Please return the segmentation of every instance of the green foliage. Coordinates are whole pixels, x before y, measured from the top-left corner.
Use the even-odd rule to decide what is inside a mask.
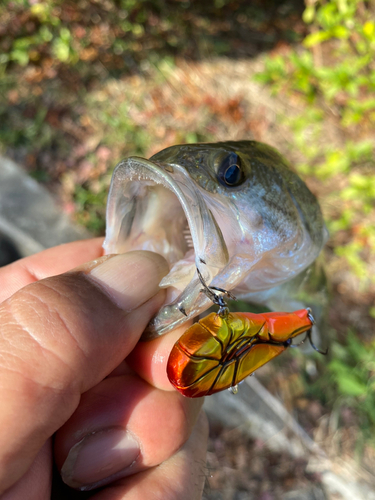
[[[333,399],[336,407],[342,407],[351,408],[355,413],[359,419],[362,431],[369,440],[374,441],[373,432],[375,424],[375,342],[366,343],[357,338],[354,332],[349,331],[346,340],[346,345],[344,346],[336,342],[331,345],[332,359],[327,367],[327,376],[320,379],[316,384],[315,390],[323,391],[325,395]]]
[[[76,205],[76,213],[77,221],[85,226],[88,230],[94,234],[104,234],[105,226],[105,209],[109,183],[101,182],[94,191],[92,184],[82,185],[76,185],[74,196],[74,198]]]
[[[286,94],[293,102],[298,111],[290,116],[283,117],[282,121],[294,133],[291,148],[299,150],[303,159],[297,168],[301,174],[312,177],[328,193],[323,198],[323,206],[331,239],[332,253],[358,277],[363,288],[371,284],[375,279],[368,262],[375,257],[375,146],[374,135],[375,113],[375,5],[357,0],[323,0],[316,2],[308,2],[303,18],[310,28],[310,32],[299,49],[291,49],[289,53],[266,58],[264,71],[257,76],[258,80],[270,86],[275,94]],[[334,341],[330,346],[330,362],[322,370],[326,373],[307,387],[310,394],[339,409],[349,408],[357,417],[365,438],[373,441],[375,422],[375,342],[364,342],[350,331],[342,342]],[[375,317],[375,307],[369,309],[370,317]]]
[[[31,61],[38,61],[44,52],[49,52],[60,61],[66,63],[76,63],[78,60],[78,55],[73,46],[73,38],[68,28],[63,26],[60,19],[60,13],[59,2],[48,1],[33,3],[26,0],[15,3],[28,10],[28,15],[30,22],[34,28],[30,35],[21,29],[17,36],[12,39],[11,46],[7,53],[1,54],[0,59],[0,64],[6,64],[15,63],[25,67]],[[5,6],[0,9],[1,14]]]
[[[131,145],[131,150],[133,154],[144,154],[146,148],[148,143],[148,136],[142,127],[138,126],[134,122],[129,116],[129,106],[127,101],[117,102],[112,104],[106,101],[101,103],[93,101],[91,105],[88,98],[88,106],[91,108],[95,118],[101,126],[103,137],[103,143],[110,147],[123,144],[126,138],[126,146]]]
[[[375,379],[373,375],[375,372],[375,344],[365,344],[358,339],[353,332],[349,332],[346,341],[346,346],[334,343],[332,347],[333,353],[332,360],[327,367],[337,387],[338,391],[342,396],[349,397],[358,397],[364,399],[374,394],[375,386]],[[373,422],[375,426],[375,419]]]
[[[375,341],[366,342],[360,339],[356,332],[349,330],[345,338],[345,345],[335,340],[331,342],[329,355],[330,359],[329,363],[321,367],[319,376],[314,382],[308,381],[306,385],[307,393],[311,396],[319,399],[327,406],[331,406],[334,412],[339,416],[342,410],[349,409],[356,418],[360,432],[358,436],[358,445],[363,440],[375,445],[374,433],[375,425]],[[316,356],[317,363],[322,362],[321,357]],[[344,425],[339,418],[338,425]]]
[[[150,14],[156,7],[158,2],[145,2],[123,1],[117,6],[115,1],[108,1],[103,7],[97,2],[84,2],[73,6],[68,2],[57,0],[46,0],[35,2],[28,0],[19,0],[15,2],[6,2],[0,5],[0,16],[6,17],[9,10],[13,15],[21,14],[28,28],[21,26],[11,35],[7,37],[6,46],[10,45],[4,53],[0,54],[0,64],[8,68],[12,65],[26,66],[30,63],[38,64],[47,58],[51,58],[55,61],[74,67],[82,60],[86,61],[98,57],[100,51],[111,49],[114,55],[119,55],[128,50],[135,49],[134,42],[145,34],[145,25]],[[101,34],[97,28],[99,21],[116,23],[116,30]],[[91,48],[91,53],[84,52],[87,47]],[[135,11],[131,21],[127,18]],[[7,21],[12,25],[12,17]],[[10,4],[11,8],[7,9]]]
[[[304,21],[310,25],[310,32],[304,40],[302,49],[292,51],[286,55],[266,58],[264,71],[257,76],[258,80],[271,86],[274,93],[284,92],[293,97],[303,111],[292,117],[285,117],[284,121],[294,132],[294,144],[302,153],[304,160],[297,168],[303,175],[312,175],[322,182],[327,182],[334,186],[327,202],[337,207],[328,214],[328,225],[334,239],[336,231],[347,231],[354,240],[334,247],[337,256],[344,257],[352,269],[361,279],[364,287],[375,280],[375,276],[369,276],[366,255],[375,254],[375,199],[374,176],[370,173],[375,167],[375,146],[374,135],[375,113],[375,37],[374,6],[358,0],[322,0],[317,2],[309,2],[303,14]],[[331,141],[325,140],[328,125],[336,130],[340,146],[333,147]]]

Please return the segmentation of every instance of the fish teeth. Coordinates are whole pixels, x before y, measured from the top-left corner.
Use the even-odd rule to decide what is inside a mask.
[[[187,244],[188,248],[194,248],[194,246],[190,230],[188,226],[183,229],[182,233]]]

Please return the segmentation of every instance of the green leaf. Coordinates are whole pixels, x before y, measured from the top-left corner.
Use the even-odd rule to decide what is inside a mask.
[[[65,41],[61,39],[56,39],[53,45],[53,51],[56,57],[62,62],[67,62],[69,59],[70,53],[70,49],[69,45]]]
[[[48,42],[52,40],[53,36],[51,32],[48,28],[48,27],[44,25],[40,29],[40,34],[43,41]]]
[[[307,36],[303,41],[303,45],[308,48],[319,44],[331,38],[331,34],[327,32],[322,31],[318,31]]]
[[[322,28],[328,30],[339,23],[341,20],[341,16],[338,10],[338,6],[336,3],[331,1],[321,6],[317,12],[317,19]]]
[[[69,30],[65,27],[64,27],[60,29],[60,37],[64,42],[68,42],[71,38],[71,34]]]
[[[373,40],[375,36],[375,23],[372,21],[367,21],[363,26],[363,31],[367,38],[368,38],[371,40]]]
[[[348,347],[350,354],[353,358],[353,362],[362,366],[363,366],[367,363],[371,362],[374,357],[374,353],[372,347],[368,344],[363,342],[356,336],[354,332],[349,331],[347,339]]]
[[[314,19],[315,15],[315,6],[313,5],[309,5],[305,10],[302,16],[303,20],[306,24],[310,24]]]
[[[365,396],[367,393],[367,385],[363,383],[354,376],[347,373],[345,374],[343,373],[335,380],[338,385],[340,392],[345,395],[352,396]]]
[[[29,56],[27,51],[22,49],[16,49],[11,52],[11,54],[10,58],[14,61],[18,63],[22,66],[26,66],[28,64],[29,60]]]
[[[346,27],[342,26],[336,26],[330,30],[331,36],[340,39],[346,39],[349,37],[350,33],[350,32]]]

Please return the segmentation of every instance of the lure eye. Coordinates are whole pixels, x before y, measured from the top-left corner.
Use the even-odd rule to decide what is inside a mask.
[[[218,169],[218,177],[221,183],[224,185],[231,187],[237,186],[243,182],[243,175],[241,158],[235,153],[229,153],[221,162]]]

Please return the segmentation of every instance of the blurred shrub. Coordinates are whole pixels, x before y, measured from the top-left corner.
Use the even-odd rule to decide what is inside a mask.
[[[345,346],[335,341],[330,344],[331,354],[331,360],[325,368],[325,376],[318,377],[315,382],[307,386],[308,393],[333,405],[331,420],[334,426],[332,432],[345,425],[343,416],[348,409],[352,415],[354,420],[351,425],[355,422],[357,427],[360,431],[357,436],[357,449],[366,442],[374,447],[375,443],[374,433],[375,425],[375,402],[374,398],[375,386],[375,341],[365,343],[359,339],[354,331],[349,330]],[[359,461],[363,458],[359,456]]]
[[[62,25],[60,18],[59,2],[51,1],[33,3],[26,0],[18,0],[14,1],[6,0],[0,9],[0,13],[4,16],[8,7],[12,7],[13,12],[23,12],[23,18],[22,21],[26,21],[25,26],[20,25],[15,37],[13,32],[8,34],[8,42],[9,46],[8,51],[0,55],[0,64],[6,65],[13,62],[25,66],[31,61],[35,62],[40,59],[42,54],[48,51],[61,62],[77,62],[78,58],[77,53],[72,44],[72,36],[70,30]],[[25,7],[29,9],[24,12]]]
[[[259,81],[270,86],[274,94],[288,95],[288,100],[294,107],[289,116],[282,117],[282,122],[294,132],[291,148],[300,152],[301,161],[296,166],[301,174],[313,180],[315,189],[322,191],[323,210],[331,236],[330,246],[339,264],[334,267],[336,273],[346,268],[355,273],[363,290],[373,287],[375,282],[373,267],[375,255],[375,30],[375,3],[356,0],[306,0],[306,8],[303,15],[304,22],[310,27],[302,46],[285,53],[267,57],[264,71],[256,76]],[[354,415],[362,432],[362,438],[374,444],[375,412],[374,392],[375,388],[375,341],[364,341],[355,331],[342,331],[338,333],[339,341],[333,341],[330,347],[331,360],[323,370],[326,374],[307,388],[310,394],[334,405],[331,420],[337,419],[337,427],[344,425],[341,416],[348,410]],[[375,317],[375,308],[370,308],[369,315]],[[371,339],[374,332],[368,332]]]
[[[195,37],[189,37],[190,20],[188,10],[190,2],[170,2],[166,0],[104,0],[100,2],[95,0],[82,0],[78,2],[71,0],[3,0],[0,4],[0,69],[2,74],[19,66],[24,67],[31,65],[42,69],[41,76],[45,74],[48,68],[78,70],[86,81],[91,77],[100,75],[103,71],[103,67],[112,74],[137,72],[141,63],[147,67],[169,55],[173,55],[178,49],[182,53],[189,53],[196,45]],[[178,6],[181,10],[180,15],[175,16]]]
[[[298,148],[305,160],[296,166],[303,175],[312,176],[332,187],[325,208],[325,215],[333,240],[334,251],[338,257],[344,257],[351,268],[360,279],[363,287],[375,283],[375,275],[369,271],[368,263],[375,255],[375,186],[374,165],[375,141],[374,137],[375,111],[375,3],[358,0],[307,0],[303,18],[310,31],[303,41],[303,47],[283,55],[267,57],[264,71],[256,76],[260,82],[270,85],[274,93],[286,93],[300,111],[283,119],[294,132],[294,148]],[[336,141],[326,140],[331,135],[337,137]],[[340,231],[345,233],[334,239]]]

